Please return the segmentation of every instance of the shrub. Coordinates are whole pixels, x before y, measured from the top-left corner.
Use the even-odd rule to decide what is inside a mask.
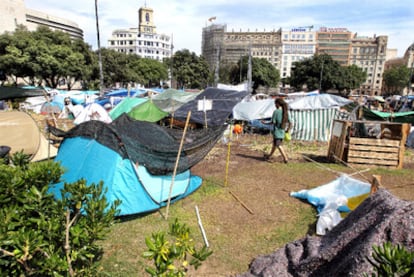
[[[160,276],[167,277],[185,276],[189,266],[193,266],[197,270],[204,260],[213,253],[205,245],[199,250],[196,249],[195,244],[190,235],[190,229],[184,224],[179,223],[177,219],[175,219],[174,223],[171,224],[169,234],[172,238],[172,243],[167,239],[164,232],[153,233],[151,237],[147,237],[145,240],[148,250],[143,253],[143,256],[148,259],[152,259],[154,263],[154,267],[147,267],[146,270],[150,275],[160,277]]]
[[[8,160],[13,164],[0,164],[0,276],[99,276],[99,263],[103,250],[96,242],[105,238],[106,230],[114,222],[119,202],[109,205],[104,195],[103,183],[87,185],[85,180],[80,180],[74,183],[65,184],[61,192],[63,198],[57,199],[48,191],[49,185],[59,182],[63,171],[58,163],[50,161],[29,164],[23,154],[19,153]]]
[[[382,246],[373,246],[372,259],[368,257],[368,261],[373,265],[375,272],[370,276],[414,276],[414,252],[410,252],[406,250],[404,246],[398,245],[393,245],[389,242],[385,242]],[[366,273],[365,276],[369,276]]]

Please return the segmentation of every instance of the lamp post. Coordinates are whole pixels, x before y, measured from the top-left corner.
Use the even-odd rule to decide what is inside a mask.
[[[414,60],[411,65],[409,80],[408,79],[407,95],[410,95],[412,91],[412,86],[413,74]]]
[[[98,55],[98,59],[100,78],[100,96],[103,96],[104,79],[103,74],[102,61],[102,57],[100,41],[99,21],[98,10],[98,0],[95,0],[95,17],[96,21],[97,39]]]
[[[319,93],[321,93],[322,89],[322,83],[323,71],[324,63],[324,59],[322,59],[322,61],[320,73],[320,78],[319,89]]]

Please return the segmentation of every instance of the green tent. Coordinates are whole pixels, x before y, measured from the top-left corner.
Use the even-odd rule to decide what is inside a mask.
[[[400,123],[410,123],[414,126],[414,111],[402,112],[394,112],[394,113],[371,110],[368,108],[364,106],[362,106],[363,113],[363,117],[365,120],[374,121],[386,121]],[[357,103],[353,103],[346,106],[344,107],[350,112],[351,112],[357,108]]]
[[[402,112],[397,112],[393,113],[376,111],[369,111],[372,113],[386,121],[402,123],[409,123],[414,124],[414,111]],[[364,109],[364,113],[366,112]]]
[[[145,102],[134,107],[131,111],[127,113],[130,117],[136,120],[143,121],[152,122],[156,122],[170,114],[168,113],[163,111],[159,108],[150,100]]]
[[[109,113],[110,116],[112,120],[118,118],[121,114],[130,112],[134,107],[143,103],[148,100],[147,98],[127,97],[125,97],[122,101],[115,106]]]

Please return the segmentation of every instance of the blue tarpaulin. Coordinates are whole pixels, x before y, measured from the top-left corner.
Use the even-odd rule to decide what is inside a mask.
[[[302,190],[295,192],[291,192],[290,195],[296,198],[307,200],[311,204],[315,206],[319,213],[328,203],[338,203],[340,199],[348,199],[370,193],[371,186],[368,182],[363,182],[348,175],[344,174],[334,180],[328,183],[312,189]],[[342,205],[338,207],[338,212],[349,212],[352,210],[346,205]]]

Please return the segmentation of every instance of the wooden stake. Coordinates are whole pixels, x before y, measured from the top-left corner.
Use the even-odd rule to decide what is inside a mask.
[[[254,214],[252,210],[251,209],[247,207],[248,206],[244,204],[243,201],[240,200],[234,193],[229,190],[229,192],[237,201],[241,203],[241,204],[250,214]]]
[[[379,175],[373,175],[373,178],[371,183],[371,187],[370,194],[372,194],[376,192],[379,188],[381,185],[381,176]]]
[[[183,146],[187,128],[188,126],[191,115],[191,109],[188,113],[181,141],[179,149],[177,155],[177,157],[175,165],[171,183],[169,193],[166,211],[166,219],[168,219],[169,207],[170,206],[172,190],[174,185],[175,176],[176,174],[179,161],[181,152]]]

